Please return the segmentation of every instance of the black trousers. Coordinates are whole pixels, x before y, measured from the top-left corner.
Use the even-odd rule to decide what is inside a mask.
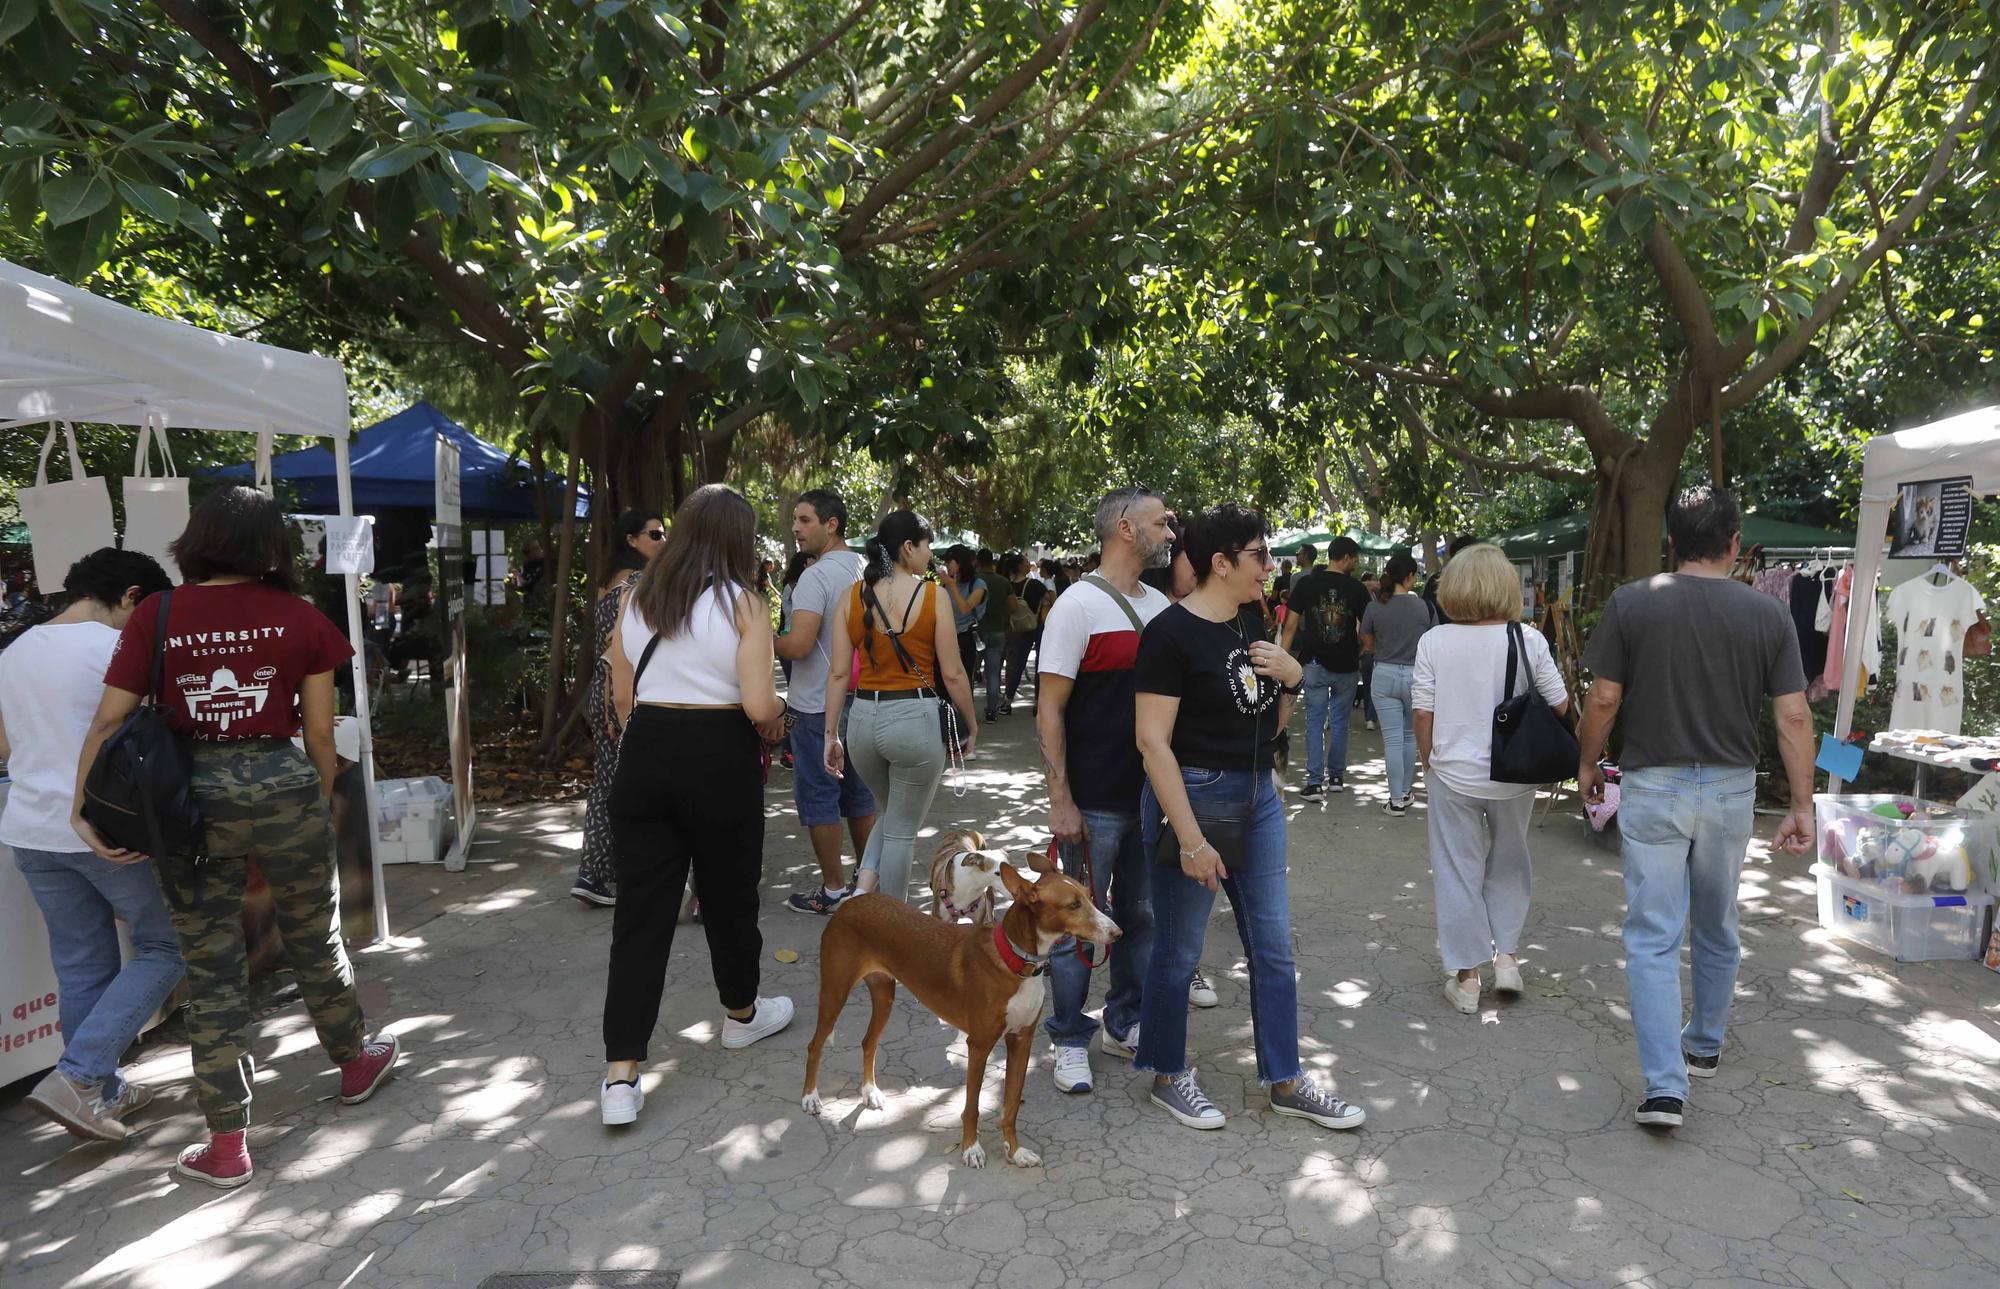
[[[759,735],[741,710],[685,710],[640,706],[623,732],[610,804],[617,889],[603,1019],[606,1060],[644,1060],[657,1021],[681,899],[691,870],[720,1001],[727,1010],[752,1006],[758,994],[762,947],[758,916],[764,822]]]

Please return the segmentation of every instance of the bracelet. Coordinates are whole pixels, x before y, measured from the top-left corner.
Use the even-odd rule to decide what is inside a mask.
[[[1301,693],[1304,687],[1303,678],[1295,685],[1285,687],[1281,687],[1280,694],[1288,696],[1295,696]]]
[[[1191,850],[1180,850],[1180,857],[1183,862],[1187,862],[1197,856],[1205,849],[1213,849],[1211,845],[1204,840]]]

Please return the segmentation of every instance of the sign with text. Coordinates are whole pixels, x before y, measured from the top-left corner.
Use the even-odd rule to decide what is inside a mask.
[[[472,745],[467,691],[465,610],[467,601],[466,551],[461,502],[461,453],[457,446],[440,436],[436,447],[436,525],[439,602],[443,612],[442,628],[446,657],[446,714],[453,800],[457,820],[456,837],[445,859],[447,870],[462,870],[474,831],[474,804],[472,788]]]
[[[1890,520],[1890,558],[1945,560],[1964,556],[1971,522],[1973,496],[1970,477],[1904,483],[1899,486],[1897,503]]]
[[[325,563],[325,572],[335,575],[347,574],[366,575],[374,571],[373,516],[359,515],[355,516],[326,516],[323,522]]]

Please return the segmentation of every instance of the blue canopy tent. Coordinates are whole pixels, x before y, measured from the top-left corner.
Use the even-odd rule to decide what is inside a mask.
[[[354,510],[360,514],[395,508],[433,510],[435,502],[435,441],[440,435],[460,447],[462,467],[462,500],[465,516],[471,520],[508,521],[537,519],[534,486],[525,469],[511,462],[506,452],[472,434],[429,403],[420,401],[402,412],[358,432],[350,454]],[[337,514],[335,457],[327,448],[315,446],[272,457],[272,481],[290,484],[296,493],[298,512]],[[248,483],[254,480],[254,466],[246,464],[206,470],[203,477]],[[578,517],[588,515],[588,490],[579,487]],[[560,493],[550,499],[559,511]]]

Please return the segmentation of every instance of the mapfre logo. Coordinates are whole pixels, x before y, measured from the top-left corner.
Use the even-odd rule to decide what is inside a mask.
[[[180,676],[176,681],[186,700],[191,718],[196,722],[216,725],[220,732],[226,733],[234,722],[252,717],[262,710],[267,700],[271,682],[278,675],[275,667],[266,666],[258,669],[246,684],[229,667],[221,667],[206,676],[196,673]]]

